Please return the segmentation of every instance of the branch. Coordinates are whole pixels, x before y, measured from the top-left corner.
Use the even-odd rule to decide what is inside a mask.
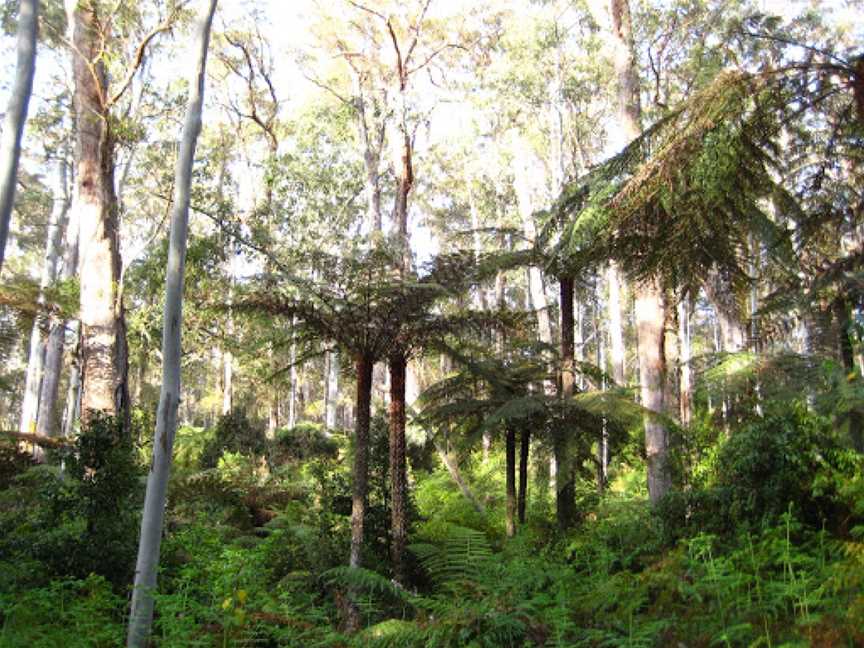
[[[139,44],[131,67],[128,71],[126,76],[118,92],[112,96],[106,107],[114,105],[123,95],[131,84],[144,59],[145,52],[150,42],[158,35],[171,29],[174,22],[167,22],[158,26],[149,32]]]

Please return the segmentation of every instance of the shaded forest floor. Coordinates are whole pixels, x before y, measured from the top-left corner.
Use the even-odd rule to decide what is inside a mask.
[[[386,427],[382,419],[374,425],[365,570],[343,568],[349,550],[350,446],[347,433],[327,436],[311,424],[282,432],[270,443],[241,414],[225,418],[215,430],[181,429],[164,541],[155,633],[157,646],[706,646],[864,646],[864,481],[861,458],[835,444],[830,426],[801,409],[735,428],[729,438],[707,426],[691,430],[687,453],[681,452],[679,490],[654,512],[647,505],[638,457],[629,463],[623,448],[604,497],[586,476],[577,495],[580,523],[566,534],[555,530],[550,489],[540,478],[529,486],[528,518],[513,539],[504,536],[503,457],[494,451],[486,459],[468,452],[459,458],[464,475],[486,510],[480,513],[466,500],[424,443],[410,445],[413,519],[408,587],[395,587],[389,576]],[[121,646],[147,451],[117,438],[108,425],[85,434],[71,453],[34,467],[9,444],[3,446],[0,510],[0,646]],[[353,637],[339,632],[338,599],[355,596],[365,627]]]

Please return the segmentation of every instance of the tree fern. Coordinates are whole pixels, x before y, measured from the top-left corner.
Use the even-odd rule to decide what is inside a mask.
[[[408,547],[419,559],[422,566],[433,580],[440,584],[476,580],[492,558],[492,548],[485,534],[473,529],[448,524],[447,532],[440,543],[420,543],[412,544]]]

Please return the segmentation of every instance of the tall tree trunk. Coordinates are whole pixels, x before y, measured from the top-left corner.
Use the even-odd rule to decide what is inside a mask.
[[[326,404],[325,405],[325,430],[334,430],[337,426],[337,418],[339,394],[339,376],[340,368],[338,351],[334,350],[328,353],[327,372],[325,383]]]
[[[39,4],[39,0],[21,0],[19,4],[16,72],[0,140],[0,270],[2,270],[14,201],[21,145],[32,89],[35,67]]]
[[[518,497],[518,522],[524,526],[526,517],[527,492],[528,482],[528,470],[530,447],[530,431],[524,428],[521,432],[520,440],[519,474]]]
[[[394,354],[389,358],[390,384],[389,458],[391,485],[390,492],[391,500],[391,544],[390,551],[392,567],[395,582],[404,584],[404,556],[407,539],[408,522],[407,517],[407,500],[406,449],[405,431],[406,417],[406,376],[407,364],[404,354]]]
[[[72,361],[62,422],[62,437],[67,438],[71,437],[75,424],[78,420],[80,413],[81,391],[80,344],[80,321],[74,320],[71,324],[73,343]]]
[[[692,391],[691,370],[690,363],[692,359],[691,324],[691,316],[692,312],[691,299],[689,295],[685,295],[681,300],[678,306],[679,339],[680,343],[680,385],[679,389],[680,397],[680,411],[679,415],[682,425],[689,426],[691,419]]]
[[[352,530],[349,567],[361,567],[365,515],[368,486],[368,467],[372,374],[374,363],[371,357],[361,354],[356,357],[356,378],[357,382],[355,438],[351,525]]]
[[[46,345],[44,375],[40,396],[40,412],[37,423],[37,434],[44,436],[55,436],[59,433],[65,434],[57,405],[67,327],[75,331],[73,347],[77,350],[78,342],[78,325],[70,326],[70,322],[59,320],[52,322]],[[68,184],[65,188],[65,207],[67,211],[67,221],[65,231],[63,267],[60,275],[62,279],[67,280],[75,276],[78,263],[78,224],[74,211],[70,212],[70,194]],[[77,399],[78,366],[76,361],[72,363],[70,374],[70,386],[75,388],[75,401]]]
[[[516,486],[516,435],[515,428],[508,425],[505,431],[506,438],[505,443],[506,499],[506,513],[505,524],[507,537],[515,537],[516,529],[517,501]]]
[[[174,207],[172,211],[165,285],[165,304],[162,346],[163,374],[153,447],[153,457],[147,482],[127,639],[129,648],[142,648],[147,645],[152,621],[155,589],[167,488],[180,399],[182,305],[192,174],[196,144],[201,130],[207,54],[211,28],[218,0],[207,0],[206,8],[197,28],[193,76],[190,80],[190,93],[175,173]]]
[[[623,281],[618,269],[617,263],[611,261],[607,269],[608,298],[607,305],[609,333],[611,371],[612,378],[619,387],[625,384],[625,352],[622,321],[621,292]]]
[[[58,161],[57,186],[47,232],[46,245],[40,279],[39,304],[44,305],[44,292],[58,275],[58,263],[69,206],[67,185],[67,163],[64,157]],[[44,372],[47,343],[43,343],[40,316],[34,319],[31,335],[30,349],[19,430],[23,433],[38,433],[37,419],[47,412],[40,408],[41,383],[46,379],[57,380],[56,374],[48,378]],[[51,370],[57,371],[58,367],[52,365]],[[41,450],[37,448],[37,452],[41,455]]]
[[[119,417],[129,430],[128,358],[121,286],[121,261],[119,251],[119,227],[114,183],[115,147],[110,111],[107,105],[108,83],[103,54],[107,34],[100,31],[107,26],[97,12],[97,3],[74,2],[70,18],[72,26],[72,64],[75,83],[74,102],[77,125],[76,157],[77,161],[76,197],[74,203],[80,228],[79,253],[82,383],[82,420],[84,424],[99,412]]]
[[[665,301],[662,288],[655,278],[634,286],[638,349],[642,405],[653,412],[662,413],[664,404],[665,370],[664,328],[665,318]],[[640,83],[635,55],[631,12],[628,0],[608,0],[608,43],[611,50],[617,84],[616,113],[626,145],[641,133]],[[646,414],[644,420],[646,451],[648,463],[648,487],[651,500],[655,504],[669,491],[671,483],[667,468],[667,438],[665,426],[656,416]]]
[[[575,472],[568,440],[571,435],[570,431],[559,426],[553,438],[556,467],[557,465],[556,504],[557,521],[559,528],[566,529],[573,525],[575,517]],[[569,277],[560,277],[561,339],[561,390],[560,397],[565,407],[569,405],[574,394],[575,384],[574,345],[574,280]]]
[[[641,403],[650,413],[645,413],[644,420],[649,496],[654,505],[671,489],[671,481],[668,469],[667,446],[667,434],[664,423],[654,414],[662,414],[664,410],[665,362],[664,342],[665,302],[662,288],[655,279],[635,286],[635,304],[639,357]]]
[[[524,237],[530,245],[534,244],[537,234],[533,213],[534,207],[534,201],[532,188],[529,179],[535,171],[532,161],[532,155],[527,143],[519,139],[516,143],[513,162],[514,188]],[[532,265],[528,270],[530,300],[537,317],[540,342],[548,345],[552,345],[552,331],[546,296],[544,291],[542,274],[539,268]]]

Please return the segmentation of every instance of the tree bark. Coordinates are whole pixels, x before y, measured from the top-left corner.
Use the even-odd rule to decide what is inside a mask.
[[[530,438],[531,434],[528,429],[523,429],[521,433],[520,442],[519,475],[518,502],[518,522],[524,526],[526,517],[527,492],[528,480],[528,468],[530,448]]]
[[[2,270],[15,196],[18,166],[21,152],[21,143],[27,116],[35,71],[35,67],[39,4],[39,0],[20,0],[19,7],[17,38],[17,57],[15,78],[0,140],[0,270]]]
[[[56,436],[58,432],[65,435],[65,430],[61,430],[62,424],[57,405],[67,327],[75,332],[73,348],[77,348],[78,330],[77,323],[71,327],[69,322],[60,320],[52,322],[46,346],[44,376],[40,396],[40,413],[37,423],[37,434],[44,436]],[[65,280],[75,276],[78,262],[78,225],[74,212],[70,210],[70,196],[67,186],[65,192],[67,219],[64,245],[65,249],[61,277]],[[74,387],[77,401],[77,386],[78,374],[77,363],[73,362],[70,372],[70,387]]]
[[[625,385],[625,352],[622,321],[621,292],[623,281],[618,269],[617,263],[611,261],[607,269],[608,299],[607,306],[609,333],[611,373],[613,379],[618,386]]]
[[[514,427],[508,426],[505,432],[506,436],[505,447],[506,495],[506,516],[505,520],[506,532],[507,537],[515,537],[516,529],[517,499],[516,488],[516,433]]]
[[[40,318],[38,315],[34,320],[31,333],[30,348],[19,429],[23,433],[38,433],[38,419],[49,412],[40,407],[41,383],[46,380],[57,380],[56,372],[59,366],[50,366],[56,374],[49,377],[45,372],[45,354],[48,342],[43,342]],[[61,158],[58,162],[57,187],[47,232],[45,252],[40,280],[40,290],[38,300],[40,306],[44,305],[44,292],[57,277],[58,263],[68,212],[68,193],[66,189],[67,174],[66,160]]]
[[[325,411],[325,430],[334,430],[337,426],[337,418],[339,394],[339,376],[340,368],[338,351],[334,350],[327,354],[328,362],[325,389],[326,398]]]
[[[556,482],[556,513],[559,528],[566,529],[572,526],[575,518],[575,477],[569,444],[570,431],[559,426],[553,439],[555,461],[557,469]],[[574,349],[574,280],[568,277],[560,277],[561,335],[561,388],[560,397],[566,408],[574,394],[575,384]]]
[[[679,403],[680,407],[679,417],[682,425],[689,426],[691,419],[692,389],[691,372],[690,364],[692,357],[691,330],[691,317],[692,309],[689,296],[684,296],[678,306],[678,316],[680,351],[680,385],[679,389],[680,397]]]
[[[84,423],[98,413],[120,417],[127,431],[129,426],[128,368],[127,347],[121,287],[121,261],[119,251],[119,227],[114,183],[115,145],[107,96],[109,89],[103,54],[108,34],[101,32],[106,24],[97,13],[97,4],[73,2],[70,18],[72,29],[72,64],[75,83],[74,102],[77,125],[76,157],[77,161],[76,197],[74,203],[80,228],[79,253],[82,384],[82,419]]]
[[[147,482],[127,639],[129,648],[143,648],[148,642],[153,614],[153,595],[156,585],[167,485],[171,467],[173,443],[176,432],[180,391],[182,305],[192,174],[196,145],[201,129],[207,55],[211,28],[218,0],[208,0],[198,25],[195,44],[195,65],[190,84],[190,93],[175,173],[175,190],[169,238],[162,348],[163,376],[153,447],[153,458]]]
[[[407,500],[406,449],[405,431],[406,419],[406,360],[403,354],[395,354],[389,359],[390,381],[389,461],[391,482],[390,486],[391,506],[391,540],[390,553],[394,579],[397,583],[404,584],[404,556],[407,539],[408,522],[407,517]]]
[[[662,414],[664,409],[665,365],[664,339],[665,301],[662,289],[656,279],[635,286],[635,305],[638,343],[639,347],[640,390],[642,406],[651,412],[644,415],[644,422],[649,496],[653,504],[657,504],[667,493],[671,487],[667,456],[667,434],[664,423],[654,414]]]
[[[349,567],[359,567],[362,563],[363,534],[368,486],[368,467],[371,397],[373,359],[360,353],[356,359],[356,375],[357,383],[355,437],[351,526],[352,531]]]

